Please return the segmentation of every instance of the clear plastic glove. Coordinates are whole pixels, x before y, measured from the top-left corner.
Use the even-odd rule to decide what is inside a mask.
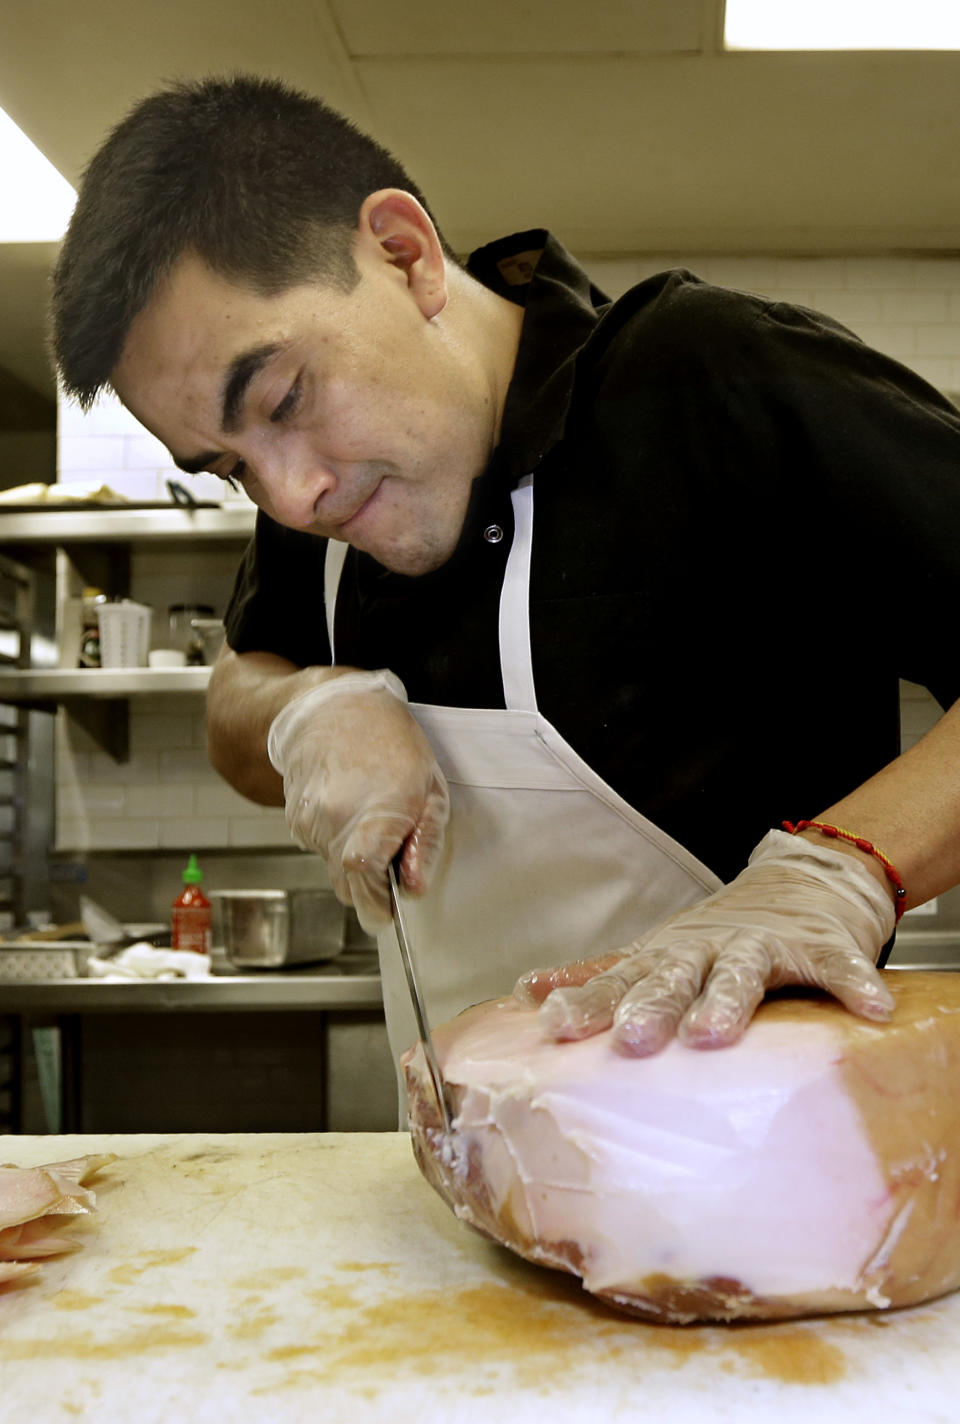
[[[894,1003],[874,964],[896,920],[890,894],[855,856],[779,831],[771,831],[753,852],[747,867],[729,884],[696,906],[682,911],[621,952],[620,960],[608,969],[602,961],[588,961],[523,976],[513,992],[526,1003],[543,1001],[539,1013],[545,1037],[562,1040],[585,1038],[613,1026],[615,1047],[627,1055],[646,1056],[659,1051],[676,1033],[686,1045],[702,1049],[727,1046],[740,1038],[767,991],[788,985],[815,985],[830,992],[855,1014],[877,1021],[889,1017]]]
[[[363,929],[373,933],[391,919],[386,867],[403,846],[400,875],[405,887],[415,895],[425,890],[442,851],[449,808],[447,784],[425,735],[409,711],[404,686],[391,672],[343,673],[294,698],[275,718],[268,733],[268,755],[283,779],[287,824],[296,843],[325,857],[334,893],[344,903],[354,906]]]

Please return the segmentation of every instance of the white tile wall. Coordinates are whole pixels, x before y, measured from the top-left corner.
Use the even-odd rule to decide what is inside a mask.
[[[57,784],[56,850],[61,851],[127,849],[176,849],[289,847],[290,839],[281,809],[257,807],[232,790],[210,767],[204,748],[205,734],[202,699],[196,696],[137,698],[131,702],[130,761],[117,764],[63,709],[57,714]]]
[[[114,764],[64,712],[59,715],[57,757],[57,847],[62,850],[288,846],[289,839],[281,810],[253,806],[227,787],[205,762],[202,705],[185,698],[133,702],[131,716],[131,759],[125,766]],[[904,362],[944,391],[960,392],[960,259],[927,256],[853,257],[766,257],[671,253],[583,257],[596,282],[613,296],[663,268],[685,266],[708,281],[810,306],[837,318],[871,344]],[[163,447],[112,398],[105,398],[88,415],[62,402],[59,413],[58,478],[97,478],[131,499],[166,499],[165,480],[175,477],[202,498],[246,500],[212,476],[185,476],[173,466]],[[158,608],[177,601],[212,601],[221,613],[230,582],[230,564],[173,566],[164,556],[142,554],[135,563],[136,596]],[[940,711],[922,688],[904,686],[904,745],[910,745],[933,723]]]
[[[137,501],[168,500],[166,481],[173,478],[190,490],[197,499],[249,503],[242,491],[233,491],[214,475],[187,475],[177,469],[165,448],[111,395],[103,395],[88,414],[61,397],[58,408],[58,441],[57,464],[59,480],[98,479],[120,494]]]

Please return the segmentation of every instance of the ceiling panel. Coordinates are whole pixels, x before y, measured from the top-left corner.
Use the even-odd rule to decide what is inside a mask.
[[[316,0],[162,0],[84,0],[45,0],[44,5],[19,3],[4,8],[0,66],[0,103],[68,179],[75,183],[97,143],[135,101],[172,79],[243,70],[277,76],[321,94],[361,125],[373,120],[327,5]]]
[[[172,78],[240,69],[279,76],[321,94],[395,149],[427,192],[450,239],[463,250],[502,231],[546,223],[578,252],[960,250],[960,209],[955,174],[960,141],[960,56],[953,54],[726,55],[715,50],[720,0],[608,0],[592,7],[581,0],[406,0],[230,0],[83,0],[45,0],[42,5],[13,0],[4,9],[0,70],[0,102],[72,182],[109,129],[135,100]],[[0,248],[0,364],[48,394],[53,389],[44,354],[42,315],[52,248]]]
[[[577,0],[487,0],[482,4],[451,6],[450,0],[407,0],[403,5],[385,5],[382,0],[333,0],[333,8],[348,51],[355,56],[451,55],[699,51],[704,0],[605,0],[594,6]],[[708,0],[707,15],[713,12],[713,0]]]
[[[548,221],[579,250],[608,251],[697,247],[701,250],[878,250],[903,247],[960,246],[960,205],[952,175],[960,136],[960,55],[781,56],[707,56],[683,60],[540,60],[496,66],[497,102],[484,100],[493,78],[489,66],[465,61],[360,62],[357,68],[376,109],[379,125],[429,196],[451,241],[462,249],[500,230]]]

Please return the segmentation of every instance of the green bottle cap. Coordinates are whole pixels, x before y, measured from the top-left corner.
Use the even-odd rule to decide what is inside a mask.
[[[203,878],[203,874],[198,865],[196,854],[191,854],[187,865],[182,874],[182,881],[186,884],[198,884],[202,882]]]

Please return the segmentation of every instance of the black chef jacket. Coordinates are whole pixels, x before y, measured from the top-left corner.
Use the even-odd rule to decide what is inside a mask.
[[[445,566],[419,579],[397,575],[350,549],[341,582],[335,631],[338,663],[394,670],[414,701],[478,707],[503,707],[497,638],[499,592],[513,528],[510,492],[522,475],[535,472],[531,605],[532,656],[539,709],[595,770],[627,800],[729,880],[767,829],[786,819],[812,818],[899,753],[898,677],[925,684],[945,708],[960,694],[960,662],[954,633],[960,596],[960,412],[923,381],[822,314],[706,284],[686,271],[666,271],[610,303],[551,236],[536,230],[482,248],[469,262],[473,275],[526,310],[497,451],[477,482],[458,548]],[[279,527],[261,513],[226,616],[228,644],[237,651],[273,651],[300,665],[330,662],[323,606],[324,539]],[[492,524],[506,531],[499,544],[484,536]]]

